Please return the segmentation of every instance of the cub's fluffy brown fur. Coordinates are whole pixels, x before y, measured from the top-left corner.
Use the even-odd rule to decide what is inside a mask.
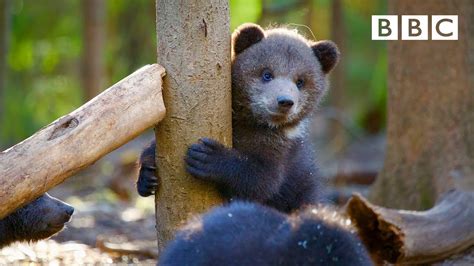
[[[243,24],[233,34],[232,84],[233,108],[233,148],[228,148],[214,140],[205,138],[190,146],[185,157],[186,169],[195,177],[215,182],[231,197],[255,201],[271,206],[286,212],[296,209],[303,205],[318,202],[321,198],[321,188],[314,156],[307,134],[311,115],[327,89],[326,76],[338,61],[339,53],[335,44],[329,41],[312,42],[306,39],[295,31],[284,28],[265,30],[254,24]],[[137,189],[142,196],[151,195],[158,185],[158,180],[154,174],[154,143],[142,153]]]

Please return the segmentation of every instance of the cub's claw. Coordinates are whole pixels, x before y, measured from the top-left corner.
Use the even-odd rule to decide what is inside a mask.
[[[201,138],[199,141],[207,147],[211,149],[221,149],[225,147],[217,141],[214,140],[209,138]]]
[[[201,138],[198,142],[193,144],[189,146],[187,153],[185,157],[185,166],[187,171],[192,175],[198,178],[208,180],[212,180],[218,177],[219,175],[220,164],[225,160],[225,154],[226,149],[223,145],[216,141],[208,138]]]

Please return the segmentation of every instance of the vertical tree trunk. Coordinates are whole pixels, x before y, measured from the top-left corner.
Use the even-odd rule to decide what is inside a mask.
[[[9,19],[8,15],[9,7],[9,0],[0,0],[0,124],[3,124],[4,108],[4,101],[5,89],[6,85],[7,57],[9,34]],[[1,148],[1,142],[0,145]]]
[[[156,128],[157,146],[157,163],[161,180],[161,186],[156,196],[156,208],[158,243],[159,250],[162,250],[167,241],[171,239],[177,226],[192,214],[203,212],[211,206],[221,202],[221,198],[215,187],[190,176],[184,171],[183,160],[188,145],[196,141],[201,137],[210,137],[230,146],[232,140],[231,125],[231,92],[229,10],[227,0],[172,1],[168,0],[158,0],[157,5],[157,22],[158,62],[164,66],[167,72],[165,77],[163,94],[167,112],[165,118]]]
[[[338,46],[342,54],[346,57],[345,52],[345,40],[346,32],[344,22],[344,16],[343,11],[342,0],[333,0],[332,3],[331,31],[331,38]],[[338,65],[331,74],[331,82],[330,99],[333,106],[343,109],[345,97],[344,88],[344,65],[341,60]]]
[[[442,14],[459,15],[459,41],[390,41],[388,46],[389,60],[388,136],[387,143],[387,153],[384,167],[375,184],[371,196],[376,203],[395,208],[424,209],[431,207],[440,194],[453,187],[474,191],[474,25],[474,3],[470,0],[432,0],[400,1],[390,0],[389,5],[389,14]]]
[[[346,54],[345,45],[345,38],[346,34],[344,22],[342,0],[332,0],[331,35],[331,39],[338,45],[339,49],[344,56],[341,59],[337,66],[330,75],[331,87],[329,91],[329,97],[330,105],[339,111],[343,111],[345,105],[347,96],[345,92],[345,78],[344,71]],[[344,129],[338,121],[332,120],[330,124],[330,135],[332,136],[334,148],[338,150],[345,146],[347,141],[345,131]]]
[[[82,0],[83,14],[83,49],[82,76],[82,80],[84,91],[84,95],[87,100],[91,99],[100,93],[102,86],[101,86],[104,75],[104,60],[103,56],[105,32],[105,5],[106,1],[100,0]]]

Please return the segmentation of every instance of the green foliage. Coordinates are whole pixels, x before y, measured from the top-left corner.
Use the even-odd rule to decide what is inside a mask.
[[[10,38],[9,49],[7,56],[8,74],[3,103],[4,110],[0,132],[0,145],[10,144],[27,137],[40,128],[53,120],[79,106],[81,102],[81,90],[77,71],[82,42],[81,37],[81,21],[77,14],[80,2],[76,1],[59,2],[52,0],[38,1],[12,1]]]
[[[244,23],[249,22],[257,22],[261,15],[262,9],[262,2],[259,0],[230,0],[231,24],[231,32],[238,26]]]
[[[55,76],[51,78],[38,78],[33,85],[31,92],[27,94],[24,104],[31,110],[33,120],[36,124],[38,128],[50,123],[54,119],[62,115],[70,112],[81,105],[81,98],[80,88],[75,80],[65,76]]]
[[[145,64],[156,62],[156,40],[155,17],[155,0],[138,0],[134,1],[126,0],[109,0],[107,3],[108,12],[107,13],[107,45],[105,53],[105,57],[109,83],[110,84],[120,80]]]
[[[386,127],[386,120],[387,76],[387,55],[385,42],[371,40],[371,15],[383,14],[386,13],[386,5],[385,1],[366,0],[362,1],[350,1],[346,0],[344,2],[344,19],[347,33],[346,40],[346,46],[347,52],[345,60],[346,66],[345,70],[347,91],[348,95],[352,101],[349,102],[346,112],[352,114],[359,127],[366,129],[369,133],[376,133]]]
[[[54,120],[80,106],[84,102],[80,76],[82,49],[82,33],[81,0],[67,1],[45,0],[40,1],[24,0],[12,1],[9,51],[7,57],[8,68],[5,98],[1,99],[4,112],[0,120],[4,121],[0,129],[0,147],[10,145],[23,139]],[[155,4],[153,0],[109,0],[106,4],[107,8],[106,17],[106,48],[104,55],[106,66],[106,84],[111,84],[121,79],[142,65],[156,61]]]

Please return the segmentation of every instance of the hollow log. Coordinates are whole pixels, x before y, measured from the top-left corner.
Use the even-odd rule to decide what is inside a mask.
[[[474,244],[474,192],[468,192],[457,190],[451,190],[442,197],[433,208],[425,211],[410,211],[391,209],[380,207],[370,203],[363,197],[357,194],[352,197],[347,204],[345,210],[355,224],[363,241],[376,261],[386,260],[391,263],[411,264],[416,263],[427,263],[443,259],[466,249]]]
[[[145,66],[117,83],[73,112],[58,119],[42,129],[27,139],[0,153],[0,220],[14,210],[33,200],[75,173],[95,162],[103,156],[124,144],[155,124],[163,118],[165,113],[161,90],[162,78],[165,74],[164,68],[157,64]]]

